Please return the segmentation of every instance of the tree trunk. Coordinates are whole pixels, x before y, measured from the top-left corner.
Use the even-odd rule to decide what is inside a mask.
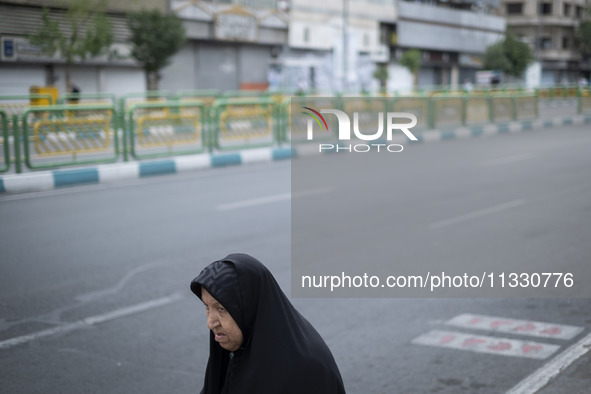
[[[71,72],[70,67],[71,69],[71,62],[67,61],[65,65],[65,76],[66,90],[65,94],[68,94],[72,92]]]
[[[147,90],[150,91],[154,91],[158,90],[158,85],[159,77],[158,72],[150,71],[146,71],[146,80]]]

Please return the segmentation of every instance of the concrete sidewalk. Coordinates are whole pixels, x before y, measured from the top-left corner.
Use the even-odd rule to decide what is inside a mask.
[[[0,176],[0,193],[9,193],[13,194],[49,190],[72,185],[106,183],[152,176],[177,173],[217,167],[288,159],[294,157],[317,153],[317,148],[313,144],[303,145],[296,147],[270,148],[259,148],[230,153],[189,155],[155,160],[108,164],[89,167],[80,167],[47,171],[38,171]],[[438,130],[428,130],[415,133],[419,142],[425,143],[464,138],[484,137],[544,128],[559,127],[567,125],[578,125],[591,123],[591,114],[560,116],[551,118],[493,124]],[[405,143],[407,139],[403,138],[392,142]]]

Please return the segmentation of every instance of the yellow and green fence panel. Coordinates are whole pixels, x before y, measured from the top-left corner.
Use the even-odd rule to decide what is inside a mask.
[[[165,103],[172,100],[175,100],[173,96],[170,92],[166,91],[148,91],[144,92],[134,92],[125,94],[119,98],[119,110],[123,113],[128,113],[132,106],[139,104],[150,103]],[[149,111],[152,109],[148,106],[145,110]]]
[[[183,90],[179,91],[175,97],[175,99],[181,102],[186,103],[197,102],[205,104],[207,106],[213,106],[214,101],[221,95],[221,91],[216,89],[202,89],[200,90]]]
[[[517,95],[514,97],[515,115],[515,120],[529,120],[534,119],[538,117],[538,97],[532,94],[528,95],[523,94],[521,95]]]
[[[581,89],[579,93],[579,105],[578,112],[581,113],[591,113],[591,88],[587,88],[585,89]]]
[[[389,110],[393,99],[385,97],[347,97],[342,100],[343,104],[342,105],[345,112],[349,114],[357,114],[358,119],[357,122],[360,132],[367,134],[375,133],[379,129],[380,117],[382,124],[382,129],[385,130],[386,126],[384,120],[384,116]],[[383,116],[377,116],[382,112]],[[354,117],[350,119],[354,122]]]
[[[432,127],[437,128],[449,128],[459,126],[465,123],[465,117],[464,98],[460,95],[453,96],[435,96],[430,99],[432,111]]]
[[[9,118],[13,115],[22,115],[26,109],[32,106],[45,105],[51,105],[55,104],[51,95],[49,94],[30,94],[26,95],[20,95],[0,96],[0,109],[4,110]]]
[[[119,153],[118,139],[116,132],[117,113],[113,105],[88,106],[80,105],[57,105],[49,106],[29,107],[22,115],[22,139],[26,165],[32,169],[74,165],[113,162],[117,160]]]
[[[215,102],[212,112],[212,139],[213,147],[219,150],[231,150],[275,145],[277,138],[279,123],[279,104],[271,98],[264,97],[253,99],[221,99]]]
[[[0,146],[2,153],[2,160],[0,163],[0,172],[5,172],[9,170],[11,162],[10,157],[10,143],[8,131],[8,115],[4,110],[0,109],[0,139],[1,143]]]
[[[417,130],[424,130],[432,127],[432,121],[433,123],[431,112],[430,98],[425,96],[416,96],[412,97],[403,97],[395,98],[393,104],[393,112],[407,112],[413,114],[417,117],[417,124],[414,129]]]
[[[8,119],[16,115],[20,118],[27,108],[34,106],[38,106],[42,103],[47,103],[47,105],[54,105],[53,98],[50,94],[29,94],[27,95],[22,95],[0,96],[0,110],[4,110]],[[14,133],[13,127],[18,127],[19,123],[14,124],[13,122],[8,122],[8,132],[11,137]],[[43,113],[39,113],[38,116],[43,116]]]
[[[134,158],[139,159],[177,155],[201,153],[209,150],[210,143],[207,108],[204,103],[196,101],[188,102],[169,101],[165,103],[154,102],[150,103],[141,103],[133,105],[128,112],[128,133],[131,153]]]
[[[490,98],[488,96],[480,95],[474,96],[469,96],[465,98],[464,105],[464,125],[476,125],[488,123],[492,121],[491,112]]]

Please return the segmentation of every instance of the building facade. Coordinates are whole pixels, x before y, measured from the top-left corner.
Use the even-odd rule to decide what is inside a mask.
[[[276,0],[219,1],[174,0],[170,3],[171,11],[182,19],[187,31],[188,41],[184,48],[175,56],[170,66],[163,70],[161,85],[171,90],[192,89],[211,89],[228,90],[249,89],[266,90],[270,84],[270,66],[274,60],[279,57],[287,42],[288,14],[280,9]]]
[[[0,95],[17,95],[28,94],[30,86],[41,86],[52,85],[57,86],[61,94],[66,93],[65,61],[57,56],[48,56],[41,54],[39,49],[28,42],[27,35],[32,34],[40,28],[41,24],[43,7],[48,7],[50,18],[60,21],[60,29],[69,30],[65,14],[70,1],[60,0],[45,1],[35,0],[10,0],[0,2]],[[126,42],[129,32],[127,28],[126,14],[144,7],[155,8],[167,13],[167,0],[146,0],[141,3],[135,2],[110,2],[106,12],[112,26],[114,42],[105,55],[77,62],[71,68],[71,80],[83,92],[107,92],[120,94],[145,90],[146,86],[143,70],[129,57],[129,46]]]
[[[264,89],[290,91],[343,92],[376,91],[380,86],[373,73],[379,65],[388,69],[388,90],[412,90],[414,77],[399,62],[405,50],[418,49],[422,54],[422,63],[418,75],[418,86],[426,89],[440,85],[456,87],[468,82],[475,83],[475,72],[480,69],[486,48],[502,38],[508,26],[521,40],[529,43],[542,64],[542,83],[574,82],[589,69],[575,46],[575,30],[584,15],[585,0],[542,0],[538,11],[535,0],[455,0],[451,1],[361,0],[213,0],[145,0],[141,2],[110,2],[107,12],[113,26],[114,43],[108,55],[75,63],[71,80],[85,92],[111,92],[119,95],[128,92],[146,90],[144,71],[129,56],[126,14],[141,7],[152,8],[178,15],[187,29],[188,42],[161,73],[160,88],[172,91],[199,89],[235,90],[242,89]],[[43,6],[50,6],[50,15],[63,23],[68,0],[0,0],[0,37],[2,48],[0,59],[0,94],[26,94],[30,86],[55,84],[65,92],[64,61],[57,57],[43,56],[26,38],[40,26]]]
[[[422,54],[422,63],[418,78],[418,85],[426,88],[443,85],[457,86],[466,81],[474,82],[475,71],[481,67],[483,55],[487,47],[502,38],[506,27],[504,19],[494,14],[498,6],[498,0],[478,3],[478,8],[473,1],[440,2],[434,1],[424,2],[389,0],[327,0],[320,3],[312,0],[293,0],[290,13],[289,40],[289,52],[284,60],[284,68],[296,70],[288,73],[291,84],[295,80],[307,87],[322,90],[377,90],[378,81],[372,75],[378,64],[388,67],[388,90],[410,90],[413,86],[413,76],[398,63],[402,55],[407,49],[419,49]],[[297,70],[297,77],[292,76]]]
[[[404,50],[414,48],[422,50],[422,64],[419,74],[418,84],[425,87],[442,85],[455,87],[467,82],[475,83],[475,72],[482,67],[482,59],[487,47],[503,38],[506,27],[505,20],[495,14],[499,1],[493,1],[476,3],[469,1],[440,2],[398,1],[398,16],[394,32],[390,32],[390,44],[397,60]]]
[[[532,51],[541,65],[541,85],[548,85],[574,83],[582,76],[589,78],[589,61],[582,58],[575,39],[576,30],[580,22],[584,19],[587,0],[501,0],[500,13],[506,18],[508,27],[520,40],[529,44]]]

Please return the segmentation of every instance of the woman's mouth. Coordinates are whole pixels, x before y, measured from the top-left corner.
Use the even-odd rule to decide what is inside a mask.
[[[215,333],[215,339],[218,343],[219,342],[225,338],[226,336],[225,334],[221,333]]]

